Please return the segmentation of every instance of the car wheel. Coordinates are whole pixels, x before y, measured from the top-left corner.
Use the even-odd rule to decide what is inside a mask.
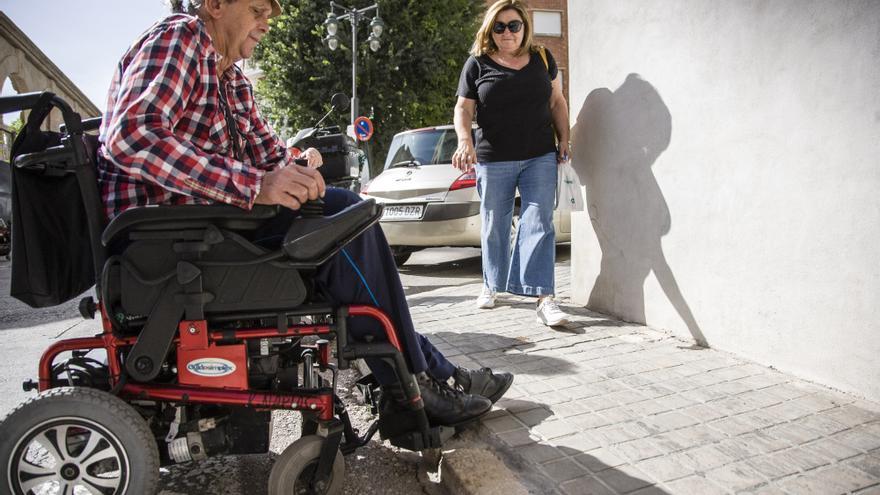
[[[400,267],[406,263],[413,253],[409,252],[404,252],[406,253],[399,254],[395,254],[394,256],[394,260],[397,267]]]
[[[411,256],[414,251],[407,249],[395,246],[392,246],[392,253],[396,267],[400,267],[406,263]]]

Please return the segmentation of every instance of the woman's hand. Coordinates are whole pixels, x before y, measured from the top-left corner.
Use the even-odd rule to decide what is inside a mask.
[[[571,154],[570,143],[566,142],[561,142],[558,144],[557,159],[558,165],[568,161],[572,158]]]
[[[474,147],[472,125],[477,101],[459,96],[454,109],[454,122],[455,130],[458,140],[458,146],[452,157],[453,166],[465,173],[477,163],[476,153]]]
[[[300,153],[299,155],[292,156],[293,159],[301,159],[307,161],[307,167],[314,169],[319,167],[323,165],[323,160],[322,156],[318,150],[314,148],[308,148]]]
[[[452,157],[452,165],[463,172],[466,172],[474,166],[477,162],[475,149],[471,140],[463,140],[459,142],[458,147]]]

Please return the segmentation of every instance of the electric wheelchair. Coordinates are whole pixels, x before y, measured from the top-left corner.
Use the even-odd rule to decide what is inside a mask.
[[[269,493],[339,493],[344,479],[344,455],[367,443],[376,432],[396,446],[416,451],[439,446],[454,430],[429,424],[416,380],[407,368],[394,325],[380,309],[367,305],[333,306],[323,302],[310,281],[315,268],[380,219],[382,206],[370,201],[358,203],[335,215],[324,217],[319,204],[305,204],[301,218],[293,222],[280,249],[271,251],[250,242],[247,233],[275,215],[278,208],[259,206],[250,211],[224,205],[152,206],[127,210],[106,225],[95,169],[97,118],[85,122],[59,97],[47,92],[0,98],[0,114],[31,109],[29,120],[13,146],[13,257],[12,295],[35,307],[58,305],[94,286],[95,296],[82,298],[78,308],[84,318],[100,318],[103,332],[93,337],[57,341],[40,358],[38,380],[25,382],[24,388],[41,392],[5,417],[0,438],[0,493],[43,493],[148,494],[156,491],[160,466],[220,455],[268,452],[272,409],[300,411],[303,435],[278,456],[269,478]],[[396,371],[407,406],[377,404],[378,386],[364,379],[364,393],[382,413],[362,436],[354,429],[336,392],[337,372],[349,368],[353,360],[368,357],[383,359]],[[371,316],[383,325],[388,341],[358,342],[349,336],[348,316]],[[53,107],[62,113],[64,124],[59,134],[38,129]]]

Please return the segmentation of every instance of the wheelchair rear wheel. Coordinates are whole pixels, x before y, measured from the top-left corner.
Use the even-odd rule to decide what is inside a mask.
[[[51,389],[24,403],[7,416],[2,423],[3,436],[0,440],[0,459],[7,460],[2,468],[8,483],[5,487],[0,486],[0,492],[69,494],[76,493],[104,494],[155,493],[159,472],[159,459],[155,441],[143,418],[130,406],[117,397],[98,390],[78,387]]]
[[[329,480],[325,487],[313,487],[312,483],[324,438],[316,435],[309,435],[298,439],[285,449],[283,453],[277,458],[270,474],[268,495],[312,494],[321,495],[333,495],[341,492],[344,480],[344,460],[342,454],[337,450]]]

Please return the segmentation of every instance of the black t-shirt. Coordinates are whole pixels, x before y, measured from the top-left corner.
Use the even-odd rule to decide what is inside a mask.
[[[476,131],[476,151],[478,162],[509,161],[530,159],[557,150],[550,109],[551,80],[556,78],[558,70],[556,63],[549,51],[545,50],[548,62],[546,68],[539,53],[532,53],[529,63],[519,71],[504,67],[495,62],[487,55],[469,57],[461,72],[457,95],[477,101],[476,116],[478,127]]]

